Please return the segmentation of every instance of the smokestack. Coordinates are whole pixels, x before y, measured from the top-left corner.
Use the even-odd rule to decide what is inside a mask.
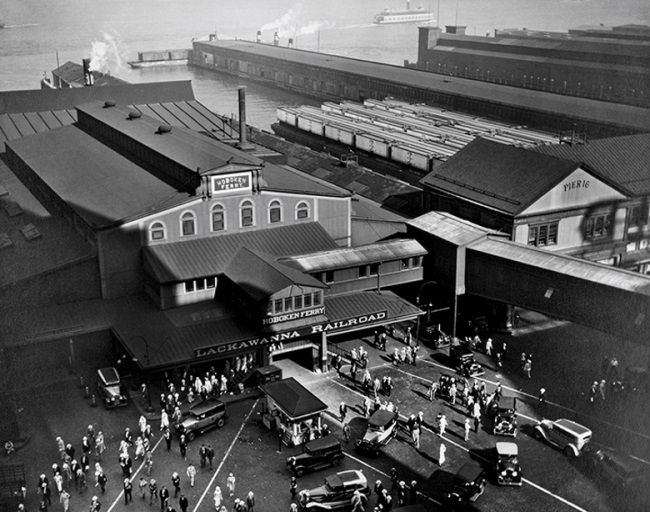
[[[92,86],[94,83],[94,81],[92,73],[90,70],[90,65],[91,59],[85,58],[87,59],[82,59],[83,70],[84,86]]]
[[[277,46],[279,45],[279,36],[277,30],[274,35],[274,45]]]
[[[294,43],[293,38],[289,38],[288,41],[288,48],[292,48],[294,47]]]
[[[246,145],[247,141],[246,133],[247,129],[246,122],[246,87],[243,86],[238,88],[239,108],[239,122],[240,142],[240,146],[243,147]]]
[[[261,30],[258,30],[256,36],[256,42],[261,44],[262,32]]]

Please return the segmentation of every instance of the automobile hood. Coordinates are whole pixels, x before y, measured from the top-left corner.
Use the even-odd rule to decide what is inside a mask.
[[[197,420],[193,418],[189,417],[191,418],[187,418],[183,421],[180,423],[181,428],[185,429],[189,428],[193,426],[197,423]]]
[[[370,444],[378,443],[380,440],[381,433],[379,432],[366,432],[366,433],[363,438],[362,442]]]
[[[307,491],[309,496],[309,502],[314,501],[318,502],[324,500],[328,494],[327,490],[325,486],[320,486],[313,489]]]
[[[107,393],[110,397],[115,399],[119,399],[122,397],[121,392],[120,385],[114,385],[110,386],[106,386],[105,389]]]

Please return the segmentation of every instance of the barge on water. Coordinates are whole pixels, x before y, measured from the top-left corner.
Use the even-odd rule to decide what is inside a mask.
[[[152,51],[142,52],[138,52],[138,59],[135,61],[129,61],[128,64],[133,68],[138,68],[162,66],[187,65],[191,49],[178,49],[176,50]]]

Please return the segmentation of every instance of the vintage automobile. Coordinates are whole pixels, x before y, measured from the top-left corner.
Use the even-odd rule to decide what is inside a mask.
[[[502,396],[498,402],[494,402],[493,435],[509,436],[516,437],[517,435],[517,402],[515,397],[510,397]]]
[[[329,435],[309,442],[305,444],[303,453],[292,457],[287,458],[286,465],[290,472],[297,476],[302,476],[305,472],[313,471],[330,466],[339,466],[340,463],[344,456],[339,440],[334,435]]]
[[[378,454],[381,447],[387,445],[392,439],[396,437],[398,428],[398,413],[380,409],[372,414],[369,419],[366,432],[363,438],[357,440],[355,448],[360,451],[374,455]]]
[[[186,417],[180,423],[175,426],[180,434],[185,434],[188,441],[192,441],[196,435],[201,434],[210,429],[216,427],[220,428],[225,424],[226,412],[226,406],[222,401],[214,399],[210,399],[199,402],[190,408]]]
[[[591,430],[568,419],[560,419],[553,421],[544,419],[534,427],[534,437],[539,440],[543,439],[562,450],[565,455],[569,457],[577,457],[580,453],[584,446],[588,443],[592,436]]]
[[[498,485],[522,486],[522,472],[518,460],[518,447],[515,443],[509,442],[497,442],[495,448],[495,469]]]
[[[119,407],[127,405],[128,399],[126,388],[121,382],[119,374],[114,367],[105,367],[97,370],[97,381],[96,383],[97,393],[107,408]]]
[[[485,473],[481,466],[475,463],[471,462],[463,465],[457,472],[454,478],[454,486],[451,492],[445,494],[443,503],[447,509],[457,510],[465,508],[471,502],[475,502],[483,493],[485,489],[486,481]]]
[[[595,477],[613,486],[632,491],[644,485],[649,474],[644,463],[629,456],[607,449],[596,449],[590,446],[583,448],[584,456],[584,463],[591,474]]]
[[[423,342],[436,349],[448,346],[451,344],[451,336],[443,332],[440,327],[440,324],[435,324],[426,326],[420,329],[419,337]]]
[[[347,470],[331,475],[326,478],[323,485],[310,490],[302,490],[299,494],[299,501],[303,509],[328,510],[343,510],[351,508],[354,495],[357,491],[367,497],[371,492],[364,474],[359,470]]]
[[[460,375],[468,378],[471,377],[476,377],[485,374],[485,371],[482,366],[475,360],[473,352],[467,344],[461,343],[462,344],[450,345],[450,355],[452,367],[455,368]]]

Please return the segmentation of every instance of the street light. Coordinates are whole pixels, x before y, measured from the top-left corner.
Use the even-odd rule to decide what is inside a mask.
[[[151,389],[151,384],[150,371],[147,370],[147,399],[148,403],[146,411],[150,413],[154,411],[152,404]],[[148,367],[150,362],[149,355],[149,346],[147,340],[143,337],[138,335],[131,338],[134,339],[139,339],[143,342],[145,347],[145,351],[144,355],[145,363]],[[132,360],[137,363],[138,363],[137,357]]]
[[[416,304],[419,309],[420,306],[420,297],[423,290],[427,285],[432,284],[439,284],[435,281],[427,281],[422,284],[419,288],[416,298]],[[417,315],[416,334],[416,342],[419,346],[419,341],[420,319],[421,315]],[[430,313],[432,305],[433,304],[429,304],[428,317],[427,322],[431,321],[430,320]]]

